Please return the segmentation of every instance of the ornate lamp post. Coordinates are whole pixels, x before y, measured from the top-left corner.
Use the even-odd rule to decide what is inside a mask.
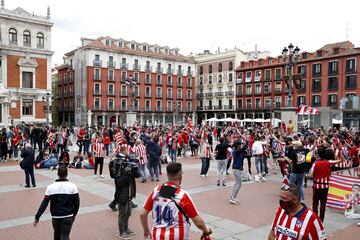
[[[45,96],[42,97],[42,99],[46,104],[45,109],[44,107],[44,111],[46,114],[46,123],[48,126],[49,122],[49,113],[51,112],[50,105],[50,101],[51,95],[48,91]]]
[[[301,76],[299,75],[294,75],[293,72],[294,65],[298,62],[299,54],[300,50],[296,45],[295,49],[291,42],[288,48],[284,47],[282,54],[284,61],[287,60],[286,71],[287,76],[284,76],[284,80],[285,80],[289,90],[288,95],[288,102],[287,106],[289,107],[293,107],[292,104],[293,86],[295,82],[296,89],[300,89],[301,87]]]

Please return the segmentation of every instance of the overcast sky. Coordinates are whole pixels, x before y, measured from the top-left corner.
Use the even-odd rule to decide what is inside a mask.
[[[32,13],[46,16],[46,9],[49,4],[51,11],[51,19],[54,24],[52,31],[52,49],[55,53],[52,61],[52,65],[62,63],[62,55],[79,46],[81,37],[95,38],[99,36],[108,36],[141,42],[179,48],[181,54],[197,53],[207,49],[214,51],[219,47],[223,50],[236,47],[246,51],[253,51],[256,43],[260,51],[269,50],[273,57],[281,54],[282,48],[290,43],[298,45],[302,51],[314,51],[327,43],[346,41],[346,32],[348,32],[348,40],[352,41],[356,46],[360,48],[360,22],[359,13],[360,1],[356,0],[300,0],[296,1],[290,0],[201,0],[86,0],[5,0],[5,7],[10,10],[19,6]]]

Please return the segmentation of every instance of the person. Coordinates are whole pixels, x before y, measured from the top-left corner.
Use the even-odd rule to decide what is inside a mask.
[[[59,165],[65,165],[67,168],[70,162],[70,157],[68,152],[66,151],[62,151],[61,155],[60,153],[59,161]]]
[[[232,158],[233,158],[232,171],[234,175],[235,183],[230,197],[229,198],[229,202],[233,204],[238,204],[237,195],[242,185],[243,166],[244,158],[245,153],[247,148],[247,144],[240,141],[236,141],[233,145]]]
[[[317,215],[300,202],[300,194],[298,189],[295,185],[292,184],[288,185],[283,186],[279,195],[279,203],[280,205],[275,215],[269,235],[267,240],[284,239],[305,239],[322,240],[326,240],[325,230],[323,224]]]
[[[86,169],[94,169],[95,165],[94,160],[94,158],[91,152],[87,152],[87,160],[84,160],[82,163],[82,167]]]
[[[313,167],[307,177],[313,177],[313,199],[312,208],[315,213],[318,214],[319,204],[320,201],[320,218],[323,223],[324,221],[327,199],[329,187],[329,182],[331,174],[331,166],[341,162],[345,159],[340,154],[340,159],[336,160],[326,160],[326,150],[322,147],[318,147],[317,154],[319,159],[315,162]]]
[[[118,216],[118,222],[119,238],[124,240],[131,239],[130,236],[135,235],[135,233],[129,229],[128,225],[129,223],[129,218],[131,215],[132,204],[132,200],[136,195],[136,185],[135,178],[140,176],[137,170],[129,166],[130,163],[128,158],[126,155],[126,147],[122,146],[119,153],[110,170],[113,171],[115,183],[115,199],[118,206],[119,213]],[[113,209],[116,207],[109,204],[109,208]]]
[[[162,155],[161,149],[158,143],[159,139],[158,136],[155,136],[152,141],[149,142],[146,146],[146,150],[148,158],[148,166],[151,177],[151,181],[154,181],[154,176],[156,179],[156,181],[159,181],[159,166],[161,167],[160,161],[161,153]]]
[[[140,139],[137,139],[135,145],[135,155],[137,163],[140,173],[142,179],[141,182],[144,183],[146,182],[146,176],[145,167],[147,163],[147,157],[146,148],[145,146]]]
[[[102,175],[103,169],[104,160],[105,154],[105,147],[102,141],[102,138],[98,138],[100,139],[95,143],[93,148],[95,157],[94,177],[95,180],[97,177],[97,171],[99,165],[100,167],[100,177],[102,178],[106,178]]]
[[[227,150],[229,146],[226,142],[225,144],[225,139],[222,137],[220,137],[219,140],[220,143],[215,147],[215,152],[216,156],[215,157],[217,164],[217,186],[220,186],[221,181],[222,183],[223,184],[221,185],[226,186],[226,177],[227,157]]]
[[[264,179],[265,172],[265,168],[263,159],[264,157],[264,152],[263,145],[267,144],[267,142],[262,140],[264,139],[261,137],[257,137],[256,136],[255,141],[252,146],[252,153],[255,158],[255,164],[257,173],[258,174],[254,176],[256,182],[259,182],[259,180],[264,181],[266,181],[265,177]]]
[[[74,157],[72,162],[69,166],[69,168],[81,168],[82,166],[83,160],[84,160],[82,156],[81,157],[81,152],[77,152],[79,153],[75,156]]]
[[[50,210],[52,218],[52,223],[54,231],[54,240],[69,240],[69,237],[72,226],[79,209],[80,202],[79,195],[77,187],[74,183],[69,182],[67,178],[68,171],[65,165],[59,166],[57,174],[59,178],[55,182],[48,186],[45,192],[45,196],[35,216],[34,226],[37,227],[40,218],[46,209],[50,201]]]
[[[45,153],[43,157],[43,159],[40,163],[40,168],[50,168],[48,169],[52,170],[57,167],[58,163],[58,160],[55,154],[53,153],[50,154],[50,155],[47,153]]]
[[[211,148],[208,142],[208,139],[206,138],[202,138],[200,142],[200,157],[202,165],[201,166],[200,176],[202,177],[206,177],[210,166],[211,152]]]
[[[21,156],[23,159],[20,163],[21,168],[24,170],[25,174],[25,187],[28,188],[30,187],[30,179],[31,177],[31,182],[33,187],[36,187],[36,183],[34,173],[35,152],[30,143],[29,142],[25,144],[25,149],[22,151]]]
[[[190,218],[197,227],[197,228],[201,230],[203,236],[209,236],[212,232],[210,228],[206,225],[204,221],[199,215],[188,193],[181,188],[182,176],[183,172],[181,163],[173,162],[168,164],[166,168],[168,181],[165,183],[154,188],[148,197],[143,207],[143,209],[140,215],[140,219],[144,233],[144,238],[154,240],[165,239],[165,236],[173,236],[167,239],[176,240],[174,239],[188,240],[189,226],[188,218]],[[152,211],[153,230],[150,232],[148,224],[148,214]]]

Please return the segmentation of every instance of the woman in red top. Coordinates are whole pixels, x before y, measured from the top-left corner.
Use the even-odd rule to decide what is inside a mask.
[[[19,151],[18,147],[21,141],[21,139],[20,135],[16,132],[12,138],[11,141],[11,147],[15,160],[18,160],[19,156],[18,155],[18,149]]]
[[[105,148],[107,158],[109,155],[109,154],[110,138],[108,134],[104,134],[103,141]]]
[[[359,141],[354,141],[354,147],[353,145],[350,149],[350,154],[349,169],[350,176],[351,174],[350,168],[354,168],[353,176],[359,176],[359,165],[360,161],[359,156]]]

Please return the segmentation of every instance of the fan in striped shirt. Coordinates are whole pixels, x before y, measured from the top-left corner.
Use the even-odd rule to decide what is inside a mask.
[[[301,204],[300,199],[300,194],[298,189],[295,185],[292,184],[288,185],[284,185],[279,195],[280,199],[280,206],[277,211],[270,231],[268,239],[270,240],[279,239],[305,239],[322,240],[326,239],[326,237],[323,224],[317,215],[317,214],[312,211],[305,206]]]
[[[137,140],[134,149],[135,147],[135,158],[136,158],[142,180],[141,182],[143,183],[146,182],[146,177],[145,168],[147,161],[147,157],[146,148],[144,144],[143,144],[141,140]]]

